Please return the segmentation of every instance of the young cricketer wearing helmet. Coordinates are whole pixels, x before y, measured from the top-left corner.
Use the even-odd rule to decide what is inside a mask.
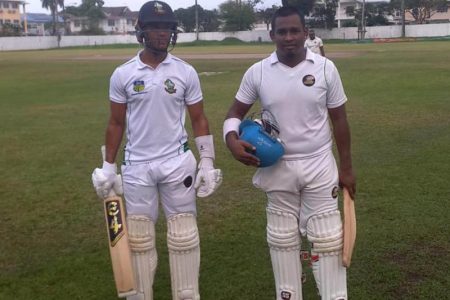
[[[141,6],[136,27],[137,40],[145,47],[136,56],[116,69],[110,78],[110,117],[106,132],[106,157],[102,168],[95,169],[92,178],[98,194],[103,199],[112,189],[117,191],[116,157],[124,131],[127,137],[122,168],[123,188],[126,205],[129,236],[138,288],[138,294],[127,298],[134,300],[153,299],[152,285],[157,264],[157,255],[155,245],[155,226],[158,216],[158,205],[160,200],[167,220],[167,242],[169,253],[172,293],[172,299],[200,299],[198,283],[200,258],[199,237],[196,221],[196,196],[203,197],[209,196],[220,186],[222,179],[221,170],[214,168],[215,153],[212,136],[209,131],[208,121],[204,113],[201,88],[197,73],[191,65],[168,53],[168,48],[176,45],[177,23],[173,11],[166,3],[159,1],[150,1]],[[196,145],[200,158],[197,171],[196,160],[188,145],[188,137],[185,127],[185,114],[186,108],[190,117]]]
[[[267,58],[255,64],[248,69],[243,78],[235,100],[228,112],[224,125],[224,135],[228,148],[236,159],[245,164],[258,167],[261,161],[251,153],[255,147],[240,139],[238,134],[239,123],[258,98],[263,109],[269,110],[277,121],[279,126],[279,136],[284,146],[285,153],[279,161],[271,166],[257,169],[253,179],[253,184],[265,192],[268,198],[267,213],[267,235],[275,281],[277,300],[302,300],[300,251],[301,235],[305,235],[312,244],[313,270],[319,292],[323,300],[338,299],[347,299],[346,270],[342,265],[342,223],[337,201],[339,185],[346,187],[354,197],[355,191],[355,178],[353,173],[350,148],[350,131],[346,116],[345,103],[347,99],[337,70],[333,62],[304,48],[306,34],[303,15],[295,8],[283,7],[275,12],[272,20],[271,39],[276,45],[276,51]],[[332,152],[332,133],[333,132],[339,155],[339,169]],[[332,124],[330,129],[329,118]]]

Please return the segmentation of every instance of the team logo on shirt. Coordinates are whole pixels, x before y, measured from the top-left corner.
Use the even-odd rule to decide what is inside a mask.
[[[140,80],[138,80],[133,82],[133,90],[138,93],[142,92],[145,88],[144,81]]]
[[[336,198],[338,195],[338,187],[336,186],[334,186],[332,190],[332,193],[331,194],[333,198]]]
[[[172,94],[176,92],[175,84],[169,79],[166,79],[164,83],[165,87],[166,85],[165,90],[170,94]]]
[[[312,75],[305,75],[302,80],[302,81],[304,85],[309,87],[314,85],[315,83],[315,77]]]

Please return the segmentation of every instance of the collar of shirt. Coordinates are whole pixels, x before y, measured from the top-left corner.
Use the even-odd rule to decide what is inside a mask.
[[[143,62],[142,61],[140,57],[140,54],[145,50],[140,50],[136,57],[138,65],[138,69],[151,68],[151,67]],[[173,57],[172,56],[170,53],[167,53],[167,55],[165,59],[160,63],[163,64],[169,64],[171,61]]]
[[[312,51],[306,48],[305,47],[306,51],[306,55],[305,60],[309,61],[313,63],[315,62],[315,56]],[[274,64],[279,62],[278,56],[277,55],[275,50],[271,55],[270,54],[269,60],[271,64]]]

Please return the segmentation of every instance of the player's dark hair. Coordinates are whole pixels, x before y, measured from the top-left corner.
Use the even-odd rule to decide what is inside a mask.
[[[271,30],[275,30],[275,22],[278,17],[285,17],[293,15],[298,15],[300,19],[301,23],[304,28],[306,28],[305,23],[305,18],[303,13],[298,9],[294,7],[288,6],[284,6],[276,10],[276,11],[272,17],[271,26]]]

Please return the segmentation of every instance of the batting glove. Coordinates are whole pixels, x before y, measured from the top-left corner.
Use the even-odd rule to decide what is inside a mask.
[[[123,194],[123,190],[122,181],[121,175],[117,174],[117,168],[116,163],[112,164],[105,161],[104,160],[102,168],[96,168],[92,174],[92,180],[94,188],[97,194],[100,199],[104,199],[111,196]]]
[[[202,198],[210,195],[218,189],[222,182],[223,177],[221,169],[214,169],[213,162],[213,158],[202,158],[199,163],[198,170],[194,187],[197,189],[197,196]]]

